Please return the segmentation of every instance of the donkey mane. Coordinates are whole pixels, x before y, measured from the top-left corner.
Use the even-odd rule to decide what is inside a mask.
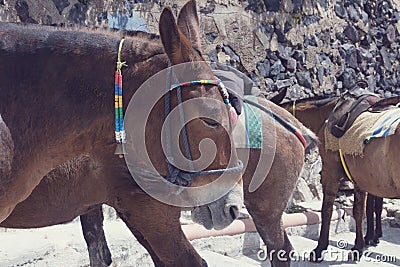
[[[99,48],[107,52],[111,52],[116,53],[120,39],[126,38],[125,46],[129,42],[131,51],[135,57],[138,56],[137,61],[144,61],[151,55],[163,54],[164,51],[157,35],[138,31],[118,31],[106,29],[94,28],[93,29],[78,27],[60,27],[16,23],[0,22],[0,37],[6,32],[12,31],[15,35],[7,38],[0,38],[0,51],[10,54],[18,51],[29,54],[38,52],[38,50],[47,49],[63,54],[71,53],[85,55],[96,56],[96,52],[100,52]]]
[[[55,31],[77,31],[89,33],[94,33],[94,32],[107,34],[119,38],[126,36],[142,38],[147,38],[148,40],[159,39],[160,37],[158,34],[141,31],[131,30],[125,30],[113,28],[88,27],[78,25],[47,25],[33,24],[17,22],[0,22],[0,26],[11,25],[9,26],[15,25],[19,27],[23,26],[28,29],[33,29]]]

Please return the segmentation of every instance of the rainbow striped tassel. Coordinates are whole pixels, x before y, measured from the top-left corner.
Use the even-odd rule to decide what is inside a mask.
[[[123,110],[122,93],[122,77],[121,73],[117,70],[115,73],[115,133],[116,141],[119,143],[125,143],[126,141],[126,136],[124,128]]]

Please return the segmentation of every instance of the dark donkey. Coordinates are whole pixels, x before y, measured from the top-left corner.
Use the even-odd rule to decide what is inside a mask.
[[[96,231],[87,231],[85,235],[89,243],[97,240],[92,235],[101,234],[101,213],[98,205],[104,203],[113,206],[135,236],[149,252],[157,266],[199,266],[202,260],[194,251],[182,233],[179,222],[180,208],[160,203],[141,191],[131,178],[124,162],[110,153],[115,148],[111,145],[99,147],[87,156],[77,158],[59,167],[46,176],[27,199],[18,205],[2,226],[23,228],[44,226],[68,221],[91,210],[100,227],[88,227]],[[238,155],[244,159],[249,155],[244,182],[247,189],[255,175],[265,180],[255,192],[245,191],[246,206],[251,214],[264,241],[270,251],[283,249],[287,254],[292,248],[287,236],[282,227],[282,215],[302,170],[305,152],[303,145],[295,135],[269,117],[263,116],[263,149],[238,149]],[[200,52],[198,19],[194,0],[190,2],[182,8],[178,20],[178,25],[183,34],[188,37],[194,47]],[[263,99],[258,99],[262,106],[269,107],[276,113],[299,129],[307,139],[309,148],[316,144],[315,136],[287,112]],[[110,264],[109,254],[103,245],[90,244],[89,248],[92,266],[104,266]],[[280,261],[275,253],[272,258],[274,266],[288,266],[290,261]],[[209,216],[203,215],[199,221],[207,227],[212,226]],[[260,159],[260,165],[271,165],[269,170],[256,173]],[[169,21],[173,18],[168,8],[163,14],[167,14]],[[275,143],[275,157],[268,153]],[[92,221],[87,215],[82,221]],[[91,187],[96,183],[96,193]],[[170,24],[162,19],[159,23]]]
[[[383,201],[383,197],[378,197],[368,193],[367,195],[366,208],[366,212],[367,230],[364,238],[365,240],[365,244],[375,246],[379,244],[380,240],[378,239],[382,237],[382,219]]]
[[[1,226],[15,228],[25,228],[40,227],[69,221],[80,214],[84,236],[88,246],[91,266],[108,266],[111,262],[111,257],[104,236],[102,225],[103,217],[100,203],[106,203],[114,207],[120,216],[140,243],[148,250],[156,266],[184,266],[188,263],[187,259],[194,256],[184,254],[182,248],[187,241],[183,241],[180,236],[176,237],[177,232],[181,233],[179,221],[180,209],[166,205],[154,200],[139,189],[129,177],[128,172],[121,161],[114,157],[106,157],[99,151],[93,154],[75,159],[59,167],[46,176],[27,199],[19,204]],[[276,133],[277,140],[274,160],[269,173],[261,172],[256,175],[266,179],[255,192],[249,192],[248,188],[259,163],[261,156],[262,150],[251,148],[249,162],[243,176],[245,188],[245,204],[253,218],[257,228],[269,251],[282,249],[287,252],[292,249],[290,242],[282,226],[282,215],[291,195],[304,163],[304,148],[299,140],[291,133],[277,124]],[[264,99],[258,99],[263,106],[269,107],[276,113],[286,120],[290,121],[304,133],[308,140],[308,148],[312,147],[316,142],[303,126],[287,112],[269,102]],[[263,134],[272,134],[268,129],[268,125],[273,124],[273,119],[263,116]],[[280,262],[274,257],[274,266],[289,266],[290,262]],[[85,192],[91,192],[94,182],[97,189],[96,193],[89,194]],[[160,214],[164,214],[169,218],[163,218],[163,224],[159,218]],[[247,152],[242,149],[238,149],[239,156]],[[264,142],[264,147],[272,144]],[[152,241],[156,238],[158,242]]]
[[[400,191],[399,166],[393,163],[400,148],[400,131],[398,126],[394,135],[383,138],[374,139],[371,143],[367,144],[364,149],[364,157],[344,155],[347,166],[355,183],[355,196],[353,212],[356,223],[356,237],[355,246],[351,249],[358,252],[352,255],[355,259],[362,255],[362,251],[365,246],[365,242],[363,234],[363,220],[365,208],[366,191],[377,197],[400,198]],[[303,99],[295,103],[296,117],[317,134],[321,141],[319,148],[323,163],[321,183],[323,187],[322,224],[320,236],[318,242],[318,246],[314,249],[315,255],[311,260],[316,261],[322,261],[322,251],[327,250],[329,238],[330,219],[332,215],[333,205],[339,185],[339,178],[347,176],[341,163],[339,153],[325,150],[325,122],[338,101],[337,97],[321,99]],[[373,210],[369,209],[367,216],[369,225],[366,237],[368,241],[372,239],[377,239],[379,235],[379,223],[375,234],[373,230]],[[399,102],[399,99],[395,98],[388,100],[382,100],[378,105],[385,106]],[[280,105],[288,110],[292,110],[294,102],[288,102]],[[381,213],[379,198],[376,212]],[[376,162],[381,162],[377,168]],[[377,219],[381,218],[379,213]],[[373,197],[368,201],[372,201]]]
[[[158,202],[143,193],[137,198],[132,194],[136,189],[123,159],[115,157],[113,91],[111,87],[114,83],[115,64],[121,35],[97,31],[78,31],[40,27],[29,27],[7,23],[0,23],[0,87],[0,156],[0,221],[4,221],[18,203],[26,199],[49,171],[72,158],[89,153],[94,154],[91,167],[95,170],[108,165],[107,174],[110,180],[118,176],[123,177],[106,193],[108,180],[96,180],[96,190],[90,189],[85,191],[72,185],[72,191],[67,190],[66,195],[48,194],[47,204],[56,206],[64,201],[63,197],[72,197],[78,207],[69,206],[70,213],[85,213],[96,203],[106,203],[118,207],[123,204],[124,208],[117,209],[127,222],[135,212],[131,210],[134,206],[142,215],[144,210],[150,210],[155,219],[153,226],[160,223],[175,235],[171,242],[179,241],[177,246],[165,245],[171,250],[180,247],[179,256],[183,266],[202,266],[202,260],[184,236],[179,226],[169,224],[178,217],[178,209]],[[121,53],[122,58],[130,64],[124,69],[125,86],[123,96],[126,105],[140,85],[152,75],[168,66],[169,62],[173,64],[203,60],[193,46],[198,44],[197,36],[188,36],[195,41],[188,40],[178,29],[171,10],[167,8],[163,10],[160,20],[160,33],[162,41],[146,36],[126,37]],[[204,64],[198,69],[199,78],[212,80],[213,84],[186,86],[182,91],[183,100],[203,98],[191,107],[191,111],[204,111],[214,112],[217,125],[199,118],[191,120],[186,126],[187,134],[190,138],[188,145],[194,159],[200,158],[199,142],[206,137],[215,143],[216,153],[207,170],[234,170],[238,161],[227,131],[222,128],[229,128],[229,114],[222,102],[226,96],[221,94],[211,70]],[[208,205],[207,216],[203,215],[202,220],[209,227],[225,227],[236,218],[242,202],[241,197],[242,184],[240,171],[221,175],[229,177],[233,185],[226,195]],[[162,99],[156,103],[145,125],[137,125],[146,131],[147,152],[155,167],[164,176],[168,176],[167,162],[163,156],[160,137],[164,108]],[[218,174],[202,175],[192,181],[193,186],[203,185],[215,180]],[[164,238],[154,231],[146,237],[150,244],[158,243]],[[136,153],[128,140],[127,147],[133,156],[143,157],[143,151]],[[174,89],[171,93],[171,109],[177,105],[177,97]],[[209,106],[204,97],[222,104],[217,108]],[[72,219],[68,212],[59,222]],[[127,186],[123,194],[112,191]],[[65,179],[59,186],[66,187],[69,181]],[[148,218],[138,216],[149,224]],[[147,169],[138,170],[138,176]],[[67,172],[73,173],[72,169],[66,168]],[[165,87],[160,87],[161,92],[165,92]],[[204,210],[203,206],[194,210]]]

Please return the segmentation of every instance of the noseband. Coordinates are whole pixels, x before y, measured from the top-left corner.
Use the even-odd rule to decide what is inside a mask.
[[[222,169],[198,171],[194,171],[194,168],[191,155],[185,123],[184,114],[182,105],[182,87],[188,87],[198,85],[213,85],[217,86],[225,104],[228,108],[230,115],[232,110],[235,112],[229,100],[229,94],[220,79],[210,80],[199,80],[174,84],[169,89],[168,87],[170,83],[170,74],[171,70],[169,66],[167,77],[167,86],[165,98],[166,138],[166,151],[168,170],[169,174],[166,178],[166,180],[174,184],[184,186],[190,186],[194,178],[198,176],[218,175],[225,174],[236,173],[243,170],[243,163],[238,159],[238,166]],[[186,156],[189,161],[190,172],[183,171],[173,165],[174,160],[171,154],[171,126],[167,117],[171,110],[170,105],[170,95],[173,90],[176,90],[177,94],[178,106],[181,125],[184,149]]]

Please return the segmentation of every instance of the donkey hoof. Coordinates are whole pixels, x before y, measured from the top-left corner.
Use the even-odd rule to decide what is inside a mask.
[[[310,253],[309,260],[311,262],[319,263],[323,261],[322,255],[322,251],[320,251],[315,249]]]
[[[368,246],[376,246],[378,245],[380,241],[379,238],[365,238],[365,244]]]
[[[208,265],[206,261],[204,261],[206,260],[202,258],[202,266],[204,267],[208,267]]]
[[[352,248],[350,252],[348,254],[348,260],[353,261],[359,261],[362,255],[362,250],[360,250],[356,248]]]
[[[372,239],[365,239],[365,244],[368,246],[376,246],[376,244],[374,240]]]

